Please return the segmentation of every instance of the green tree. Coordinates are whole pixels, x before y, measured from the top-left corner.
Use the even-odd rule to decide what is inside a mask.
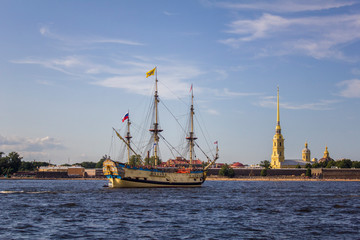
[[[318,163],[316,162],[312,164],[312,168],[319,168],[322,166]]]
[[[228,164],[224,164],[219,171],[219,175],[222,176],[228,176],[229,168]]]
[[[336,166],[340,168],[351,168],[352,166],[352,161],[349,159],[343,159],[341,160],[336,162]]]
[[[267,169],[262,169],[260,173],[260,176],[267,176]]]
[[[68,164],[66,163],[59,166],[65,166],[65,167],[69,167],[73,165]],[[79,165],[79,164],[75,164],[75,165]],[[81,165],[81,164],[80,165]]]
[[[313,166],[309,163],[308,162],[305,166],[305,168],[311,168]]]
[[[0,175],[6,175],[8,171],[9,167],[9,162],[7,158],[5,157],[1,157],[0,160]]]
[[[330,168],[334,166],[336,166],[336,162],[333,160],[331,160],[327,162],[326,167],[326,168]]]
[[[260,166],[266,168],[264,169],[269,169],[271,165],[269,161],[267,160],[262,161],[260,162]]]
[[[93,162],[84,162],[80,163],[81,166],[87,169],[92,169],[96,167],[97,163]]]
[[[154,166],[155,164],[155,156],[151,156],[150,158],[146,157],[144,160],[145,165],[149,165]],[[158,164],[161,164],[162,163],[161,159],[158,158]]]
[[[141,156],[139,155],[132,155],[129,160],[130,165],[133,166],[137,166],[141,165]]]
[[[9,162],[9,166],[11,170],[10,171],[9,173],[11,174],[16,172],[20,169],[21,165],[21,161],[22,157],[17,153],[16,152],[12,152],[8,154],[7,158]]]
[[[222,176],[226,176],[230,178],[233,178],[235,176],[235,172],[233,168],[231,168],[228,164],[224,164],[219,171],[219,175]]]
[[[307,168],[305,175],[309,177],[313,176],[311,174],[311,168]]]
[[[47,162],[33,162],[34,169],[36,169],[40,167],[45,166],[45,167],[51,165]]]
[[[226,175],[230,178],[233,178],[235,176],[235,172],[233,168],[230,167],[228,171],[228,175]]]
[[[301,168],[300,164],[297,164],[296,168]]]
[[[353,161],[352,164],[352,168],[360,168],[360,161]]]
[[[5,153],[1,152],[0,153],[0,174],[3,175],[7,175],[12,174],[18,171],[20,171],[19,170],[21,166],[21,160],[22,158],[18,153],[14,152],[9,153],[8,156],[5,157],[1,156]]]
[[[32,162],[24,161],[22,161],[21,164],[20,169],[18,170],[23,171],[34,171],[34,166]]]

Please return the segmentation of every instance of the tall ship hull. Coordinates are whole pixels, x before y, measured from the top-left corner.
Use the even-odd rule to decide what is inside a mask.
[[[194,170],[190,171],[186,169],[168,168],[158,169],[142,167],[134,167],[124,164],[109,159],[104,161],[103,166],[103,171],[105,175],[109,181],[109,187],[116,188],[150,187],[199,187],[205,181],[206,177],[206,172],[203,170]]]

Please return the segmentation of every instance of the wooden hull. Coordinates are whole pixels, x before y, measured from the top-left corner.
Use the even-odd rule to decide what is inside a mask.
[[[133,168],[124,164],[118,163],[111,160],[105,160],[103,167],[104,175],[108,178],[109,182],[109,187],[114,188],[133,188],[140,187],[138,188],[153,187],[199,187],[205,180],[206,176],[203,170],[197,171],[192,171],[188,173],[184,173],[172,172],[168,170],[151,169],[141,168]]]

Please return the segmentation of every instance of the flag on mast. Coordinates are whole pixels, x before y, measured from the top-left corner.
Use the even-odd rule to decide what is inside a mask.
[[[193,84],[191,84],[190,91],[188,92],[191,92],[193,87]]]
[[[122,123],[123,122],[127,119],[129,118],[129,112],[127,112],[122,119]]]
[[[155,68],[151,70],[146,73],[146,78],[155,74],[156,66]]]

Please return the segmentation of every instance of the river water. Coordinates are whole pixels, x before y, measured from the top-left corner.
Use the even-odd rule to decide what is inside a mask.
[[[95,180],[0,180],[0,239],[360,239],[360,182],[278,182],[266,181],[262,182],[230,181],[206,181],[201,188],[164,188],[142,189],[111,189],[103,187],[107,181]]]

